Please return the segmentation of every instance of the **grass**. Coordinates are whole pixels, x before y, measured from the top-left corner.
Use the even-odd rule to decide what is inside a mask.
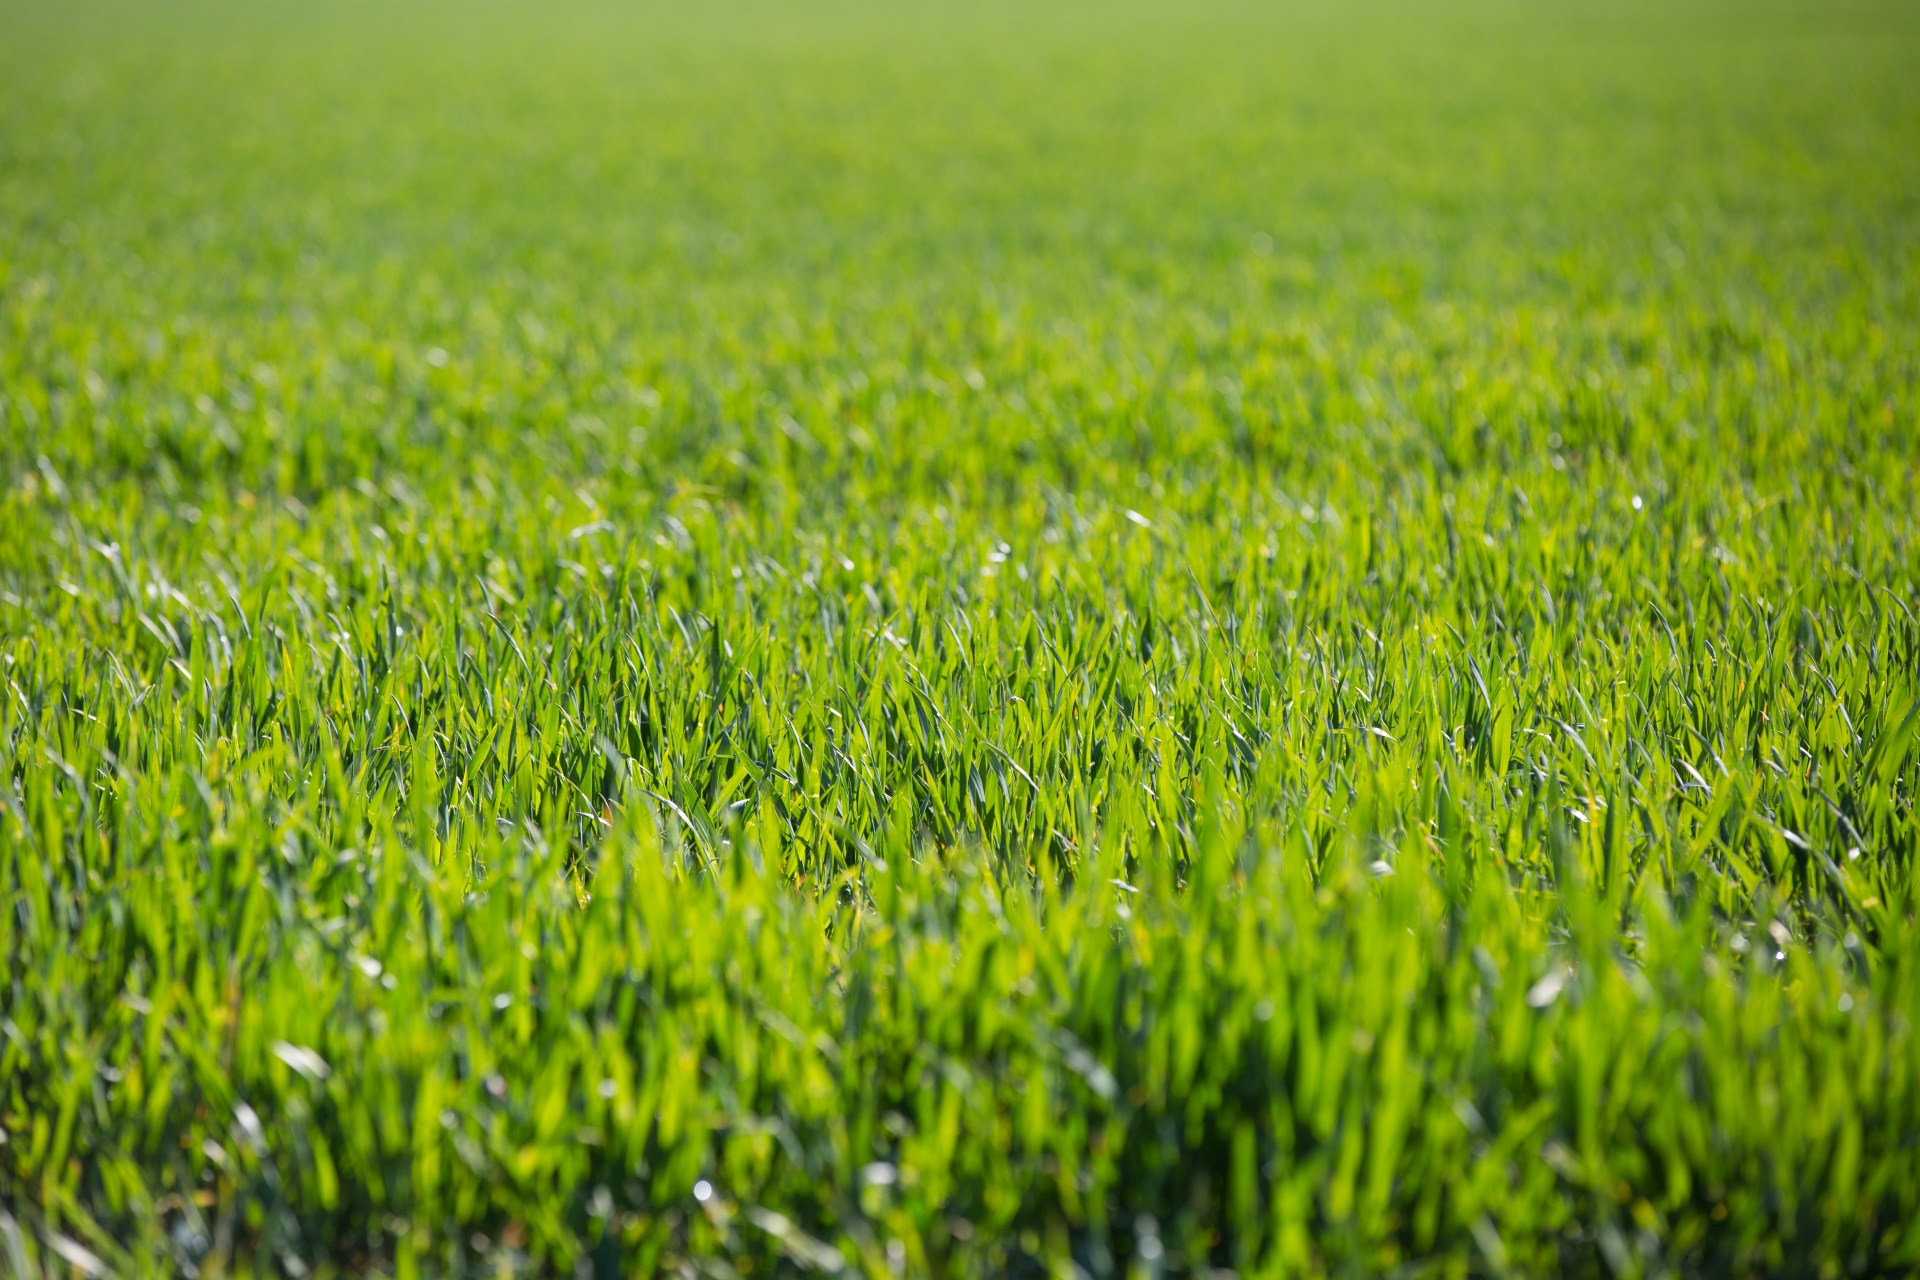
[[[0,52],[0,1267],[7,1274],[1190,1274],[1614,1275],[1883,1274],[1920,1266],[1919,816],[1920,25],[1903,5],[1175,7],[726,6],[677,14],[606,6],[7,8]]]

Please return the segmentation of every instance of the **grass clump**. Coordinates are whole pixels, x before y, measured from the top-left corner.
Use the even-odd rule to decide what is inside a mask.
[[[1920,708],[1915,386],[1920,340],[1920,33],[1901,7],[1258,10],[1222,2],[1185,10],[758,8],[675,15],[601,7],[127,11],[9,12],[0,97],[0,1258],[20,1274],[645,1274],[1884,1274],[1920,1264],[1920,938],[1914,922]]]

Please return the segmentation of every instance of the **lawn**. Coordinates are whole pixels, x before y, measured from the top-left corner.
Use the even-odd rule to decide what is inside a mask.
[[[607,2],[7,4],[0,39],[0,1275],[63,1275],[1571,1276],[1880,1275],[1920,1266],[1920,13],[1906,3],[1001,3],[721,0],[701,8]]]

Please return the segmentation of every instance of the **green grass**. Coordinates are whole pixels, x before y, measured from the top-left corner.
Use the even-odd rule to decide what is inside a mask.
[[[1871,1275],[1920,1267],[1920,622],[1920,23],[1910,5],[1167,6],[1163,7],[724,5],[679,14],[611,5],[28,7],[0,16],[0,1274],[1120,1274]]]

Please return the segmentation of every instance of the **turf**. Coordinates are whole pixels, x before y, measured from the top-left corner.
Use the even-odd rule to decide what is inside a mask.
[[[13,7],[0,20],[0,1273],[91,1274],[1619,1275],[1871,1274],[1920,1266],[1919,733],[1920,23],[1907,5],[1064,6],[721,5],[683,12],[613,5]]]

